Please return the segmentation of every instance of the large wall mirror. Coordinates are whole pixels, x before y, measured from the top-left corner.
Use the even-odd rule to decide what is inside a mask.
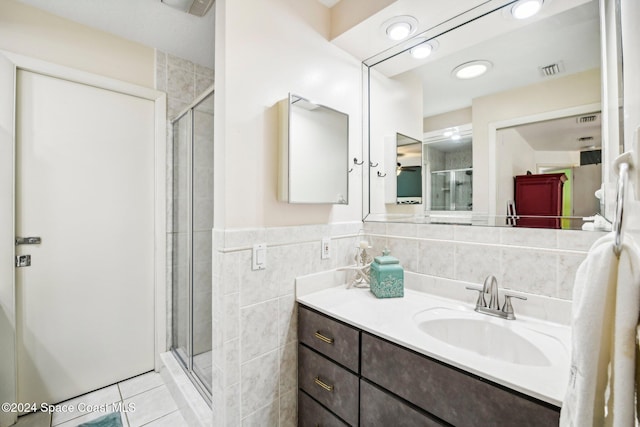
[[[488,1],[365,61],[368,84],[370,164],[384,163],[385,147],[395,134],[422,135],[424,203],[408,205],[393,204],[384,193],[390,186],[381,184],[393,169],[385,164],[370,169],[367,221],[453,222],[483,225],[588,229],[583,218],[598,215],[609,216],[605,207],[613,179],[607,165],[620,151],[618,112],[618,91],[616,75],[603,83],[602,62],[600,5],[598,0],[546,0],[537,14],[524,20],[514,17],[514,1]],[[526,217],[555,217],[556,221],[528,222]],[[412,15],[411,1],[406,1],[405,15]],[[416,19],[420,21],[420,6],[415,7]],[[614,100],[609,107],[606,100]]]

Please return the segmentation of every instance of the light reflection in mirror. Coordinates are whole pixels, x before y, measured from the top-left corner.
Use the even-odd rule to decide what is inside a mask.
[[[451,198],[434,192],[439,188],[447,187],[451,193],[451,183],[459,180],[448,178],[449,185],[434,186],[434,180],[442,178],[431,173],[439,171],[430,165],[438,154],[425,146],[424,207],[390,205],[387,196],[376,194],[385,188],[370,182],[370,220],[404,219],[415,222],[429,222],[445,213],[466,209],[468,222],[486,225],[511,225],[506,223],[508,201],[513,201],[513,180],[520,172],[513,169],[506,176],[501,164],[522,162],[527,155],[524,151],[505,150],[497,143],[501,136],[497,130],[528,117],[537,122],[543,122],[560,112],[598,112],[601,104],[599,9],[597,0],[569,0],[547,3],[539,15],[529,20],[518,21],[508,16],[509,5],[442,34],[432,30],[415,36],[421,40],[437,40],[439,48],[426,59],[418,61],[410,55],[411,41],[407,42],[407,51],[395,54],[386,61],[380,61],[369,71],[370,141],[370,157],[381,157],[380,148],[389,137],[385,133],[392,130],[413,135],[418,127],[426,133],[473,123],[472,161],[466,167],[472,180],[466,193],[472,197],[471,202],[451,204]],[[552,165],[574,168],[581,168],[580,152],[598,150],[598,143],[583,145],[579,138],[601,139],[600,131],[595,134],[577,137],[572,150],[562,150],[557,155],[566,157],[570,151],[572,162],[547,158],[529,167],[534,173],[553,171]],[[565,196],[578,205],[589,206],[589,211],[571,208],[563,208],[562,215],[579,216],[600,213],[600,203],[590,186],[589,190]],[[489,61],[493,66],[486,74],[475,79],[459,80],[451,75],[456,66],[477,59]],[[582,222],[577,218],[561,222],[569,228],[581,228]],[[559,130],[547,140],[552,145],[566,138]],[[509,151],[515,156],[511,159],[504,158]],[[504,179],[511,180],[511,187],[505,183]],[[461,222],[458,214],[454,221]],[[419,113],[420,123],[415,119]]]

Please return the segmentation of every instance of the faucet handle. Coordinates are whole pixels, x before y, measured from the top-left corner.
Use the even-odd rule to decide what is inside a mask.
[[[486,300],[485,302],[484,295],[484,289],[479,289],[469,286],[464,287],[469,290],[476,291],[479,293],[478,298],[476,302],[476,307],[487,307]]]
[[[514,320],[515,316],[513,308],[511,301],[511,298],[515,298],[523,300],[527,300],[527,298],[525,297],[520,296],[511,294],[504,294],[505,300],[504,304],[502,308],[502,312],[506,314],[506,318],[510,320]]]

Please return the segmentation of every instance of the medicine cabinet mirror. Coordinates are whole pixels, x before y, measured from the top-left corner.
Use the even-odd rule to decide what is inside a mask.
[[[328,107],[315,103],[298,95],[290,94],[288,98],[279,103],[280,123],[280,147],[279,200],[291,203],[324,204],[348,204],[348,115]]]
[[[422,145],[422,141],[400,134],[396,134],[396,173],[390,177],[396,184],[396,204],[421,204],[423,201],[423,168]]]
[[[620,152],[621,143],[619,106],[621,102],[619,42],[614,27],[601,33],[599,0],[569,0],[544,2],[540,13],[528,19],[518,20],[511,15],[512,1],[491,0],[365,60],[367,86],[369,161],[374,165],[385,156],[385,143],[397,132],[409,135],[424,135],[424,204],[389,204],[388,185],[379,185],[380,174],[372,167],[369,174],[369,199],[364,214],[366,221],[445,222],[500,226],[518,226],[512,215],[519,215],[514,185],[517,176],[551,174],[560,171],[569,172],[559,195],[561,201],[554,213],[537,214],[563,217],[556,228],[581,229],[585,223],[583,217],[599,214],[609,218],[604,199],[613,195],[614,177],[608,165]],[[435,165],[438,145],[429,137],[471,124],[469,160],[463,165],[448,167]],[[475,61],[474,65],[486,67],[486,73],[475,78],[456,77],[460,66]],[[419,59],[412,54],[416,47],[430,45],[430,56]],[[419,5],[408,0],[408,5],[414,5],[418,21],[429,18],[421,16]],[[603,82],[602,62],[606,64],[610,80]],[[597,198],[594,192],[602,187]],[[616,21],[608,17],[603,22]],[[607,41],[601,47],[601,37]]]

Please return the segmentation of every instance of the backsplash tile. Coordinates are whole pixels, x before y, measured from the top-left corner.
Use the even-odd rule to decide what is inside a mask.
[[[500,243],[500,229],[495,227],[467,226],[459,226],[457,227],[453,227],[455,235],[454,238],[457,241],[463,242],[486,243],[491,243],[496,244]]]
[[[548,296],[556,296],[556,262],[557,254],[527,249],[520,249],[502,248],[501,253],[502,264],[501,272],[502,280],[499,285],[504,288],[533,293]]]
[[[579,255],[571,253],[566,253],[558,255],[557,276],[557,285],[558,287],[556,291],[558,298],[567,299],[572,299],[573,291],[573,286],[577,270],[580,264],[581,264],[585,257],[584,255]]]
[[[438,224],[418,224],[413,239],[406,232],[412,227],[402,227],[398,224],[366,223],[365,228],[374,246],[395,248],[395,254],[407,271],[448,279],[456,279],[481,285],[487,275],[495,275],[500,286],[528,293],[534,293],[555,298],[570,299],[576,270],[592,243],[605,233],[569,230],[536,229]],[[416,260],[412,260],[413,246],[417,242]],[[395,235],[388,230],[400,233]]]
[[[387,241],[386,248],[389,249],[391,255],[399,259],[401,265],[406,269],[414,271],[418,268],[419,256],[418,258],[419,252],[418,241],[411,239],[395,239],[393,240]],[[371,250],[370,254],[374,257],[381,255],[385,247],[374,247]]]
[[[496,276],[499,283],[503,282],[501,272],[501,251],[499,247],[491,246],[484,246],[460,243],[455,245],[455,251],[454,255],[455,261],[455,279],[475,283],[482,283],[487,276],[492,275]]]
[[[505,227],[500,228],[501,238],[501,244],[528,247],[551,248],[557,248],[557,230],[547,229],[523,228],[518,228]]]
[[[563,249],[581,251],[588,251],[595,241],[608,233],[604,232],[586,232],[578,230],[564,230],[558,234],[558,248]]]
[[[401,257],[401,263],[410,271],[415,271],[419,273],[448,278],[454,278],[454,254],[455,244],[451,242],[420,240],[417,245],[418,253],[417,268],[414,269],[410,268],[411,262]]]
[[[450,225],[440,224],[435,225],[429,224],[422,224],[417,226],[417,233],[416,237],[421,238],[430,239],[449,240],[453,240],[454,236],[454,226]]]

